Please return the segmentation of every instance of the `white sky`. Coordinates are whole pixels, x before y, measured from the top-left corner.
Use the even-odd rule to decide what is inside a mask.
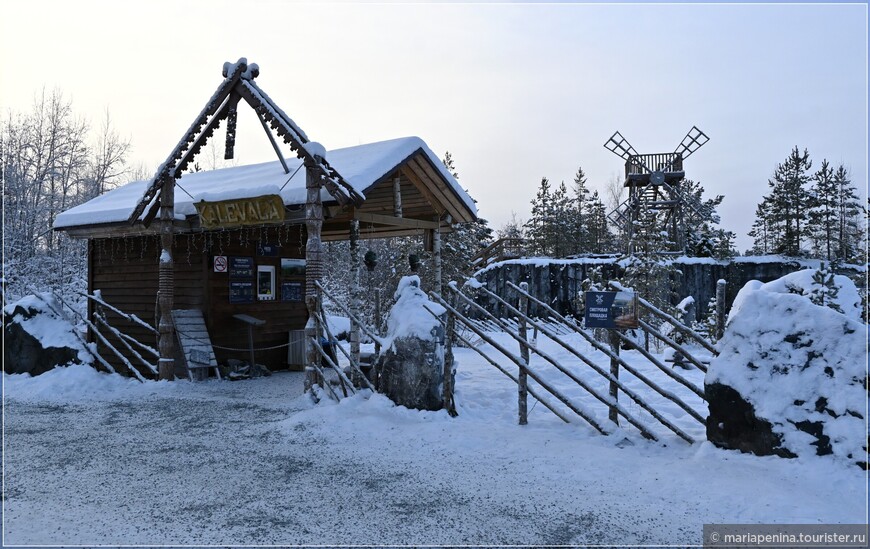
[[[568,183],[581,165],[593,187],[602,190],[624,163],[601,145],[617,129],[642,153],[672,151],[692,125],[698,125],[712,140],[686,162],[687,177],[701,181],[709,194],[726,194],[721,211],[723,227],[737,232],[741,251],[751,244],[746,233],[773,171],[795,145],[808,148],[817,168],[823,157],[849,167],[857,187],[867,192],[867,8],[865,4],[815,5],[367,4],[293,4],[279,1],[125,2],[13,0],[4,2],[0,14],[0,109],[28,111],[36,92],[57,87],[73,100],[74,109],[97,127],[107,107],[118,130],[133,142],[132,161],[156,169],[220,83],[222,63],[244,57],[262,67],[258,83],[311,137],[329,149],[417,134],[438,154],[452,152],[463,184],[478,201],[480,212],[497,229],[515,212],[524,219],[542,176]],[[241,164],[274,159],[269,143],[248,109],[241,110],[236,157]]]

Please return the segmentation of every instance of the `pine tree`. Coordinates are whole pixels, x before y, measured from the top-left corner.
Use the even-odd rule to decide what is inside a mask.
[[[543,177],[536,195],[531,204],[531,213],[530,217],[523,226],[531,252],[535,255],[547,256],[551,254],[550,222],[552,215],[552,196],[548,179]]]
[[[442,161],[444,165],[454,178],[458,181],[459,175],[455,167],[453,157],[449,151],[445,151],[445,155]]]
[[[587,186],[587,179],[582,167],[579,167],[573,181],[574,207],[572,234],[574,235],[574,241],[571,252],[572,254],[590,252],[592,247],[590,236],[591,218],[590,205],[590,191]]]
[[[813,253],[831,262],[836,251],[835,243],[838,223],[838,192],[837,185],[834,179],[834,172],[827,160],[823,159],[820,169],[812,177],[813,183],[811,189],[811,193],[813,197],[813,207],[809,212],[808,219],[810,226],[810,236],[813,243]]]
[[[814,285],[809,294],[809,298],[815,305],[826,306],[842,314],[843,312],[836,300],[838,295],[839,290],[834,281],[834,273],[824,267],[826,263],[822,262],[819,269],[815,271],[812,277]]]
[[[863,208],[846,169],[841,163],[832,177],[836,195],[836,219],[835,242],[834,246],[836,260],[847,262],[862,263],[866,262],[865,251],[866,237],[865,227],[862,227],[863,215],[868,211]]]
[[[452,231],[442,236],[442,282],[458,281],[471,274],[470,271],[472,258],[492,242],[492,231],[486,219],[479,218],[475,221],[453,224]],[[459,178],[452,155],[447,150],[442,162],[455,179]]]
[[[599,196],[597,189],[586,202],[584,206],[584,216],[586,227],[586,231],[588,246],[588,252],[597,253],[601,253],[612,250],[613,243],[613,239],[608,226],[605,207]]]
[[[783,163],[777,166],[773,179],[768,182],[771,190],[769,197],[769,210],[774,229],[773,240],[775,253],[796,257],[803,254],[802,244],[805,237],[807,214],[812,204],[811,197],[807,187],[810,177],[808,173],[812,165],[807,149],[800,153],[797,145]]]
[[[770,200],[766,196],[756,208],[755,220],[748,235],[753,238],[753,246],[749,253],[757,255],[766,255],[774,252],[773,238],[774,230],[772,217],[770,213]]]
[[[713,257],[721,259],[732,257],[737,253],[733,246],[734,233],[717,226],[720,222],[720,218],[716,210],[724,199],[724,195],[717,195],[713,198],[705,199],[703,186],[698,182],[686,179],[681,182],[681,188],[691,202],[702,205],[702,210],[709,213],[703,216],[690,208],[686,208],[684,222],[686,233],[684,237],[687,255],[697,257]]]
[[[577,228],[575,202],[569,194],[564,180],[554,191],[552,197],[552,209],[547,232],[551,241],[552,254],[556,257],[564,257],[578,251],[575,233]]]
[[[516,212],[511,211],[511,218],[500,227],[497,231],[497,237],[500,239],[510,238],[519,239],[525,238],[524,227],[523,221],[517,217]]]

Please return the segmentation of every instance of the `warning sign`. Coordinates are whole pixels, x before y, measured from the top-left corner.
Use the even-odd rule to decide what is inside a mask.
[[[214,272],[219,273],[223,273],[227,272],[228,267],[228,263],[227,256],[222,256],[214,256]]]

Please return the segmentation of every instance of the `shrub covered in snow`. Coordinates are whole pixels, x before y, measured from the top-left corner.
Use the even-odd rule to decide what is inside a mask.
[[[812,271],[799,271],[767,284],[751,281],[740,292],[731,313],[725,334],[719,345],[720,354],[711,364],[704,383],[711,409],[707,427],[708,438],[718,445],[761,454],[775,454],[787,457],[832,454],[835,458],[866,467],[867,431],[864,417],[867,399],[866,353],[867,327],[854,319],[861,314],[854,286],[847,277],[834,277],[839,286],[838,303],[846,315],[813,303],[809,292],[801,296],[792,288],[812,288]]]

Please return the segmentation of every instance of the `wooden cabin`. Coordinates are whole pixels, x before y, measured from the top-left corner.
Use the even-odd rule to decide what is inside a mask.
[[[244,314],[266,321],[254,330],[254,346],[260,348],[283,345],[304,326],[308,315],[304,299],[306,276],[306,169],[301,158],[185,174],[176,179],[172,253],[175,283],[173,309],[201,311],[219,363],[231,358],[248,359],[245,351],[229,351],[221,348],[247,349],[248,328],[233,315]],[[451,224],[476,220],[475,204],[421,138],[409,137],[329,151],[324,157],[363,200],[342,206],[325,190],[321,191],[323,218],[322,240],[348,239],[352,219],[359,220],[365,238],[418,234],[428,231],[449,231]],[[98,292],[104,302],[157,327],[158,273],[162,249],[159,224],[129,223],[130,215],[148,189],[148,180],[127,184],[57,216],[54,228],[88,241],[88,292]],[[288,347],[256,352],[257,361],[273,368],[302,369],[302,362],[288,357]],[[156,349],[156,335],[138,324],[122,322],[125,333]],[[125,372],[125,364],[97,341],[100,353],[118,371]],[[114,346],[123,349],[113,333],[103,333]],[[95,304],[91,301],[89,315],[93,317]],[[176,374],[181,373],[176,359]]]

